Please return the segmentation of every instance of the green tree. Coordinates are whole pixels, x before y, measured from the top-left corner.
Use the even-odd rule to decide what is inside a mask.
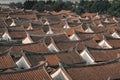
[[[69,1],[67,1],[63,3],[63,9],[66,10],[72,10],[73,8],[73,3]]]
[[[91,8],[91,12],[97,12],[102,13],[106,13],[109,8],[110,8],[111,4],[106,0],[100,0],[96,1],[92,4]]]
[[[32,9],[32,8],[36,3],[37,5],[37,1],[28,1],[30,0],[24,2],[24,8],[27,9]]]
[[[53,6],[53,7],[55,11],[59,11],[63,9],[64,3],[62,0],[59,0],[55,2]]]
[[[31,8],[34,10],[38,10],[36,11],[43,12],[45,9],[45,2],[44,1],[40,1]]]
[[[80,15],[84,13],[85,13],[85,11],[84,7],[80,6],[78,6],[75,11],[76,13]]]
[[[9,4],[9,7],[15,9],[16,8],[16,4],[13,2]]]
[[[120,17],[120,1],[118,0],[119,1],[115,0],[117,1],[113,1],[111,6],[108,10],[108,14],[112,15],[113,16]]]
[[[19,3],[16,3],[16,7],[19,8],[23,8],[23,4],[21,2],[17,2]]]

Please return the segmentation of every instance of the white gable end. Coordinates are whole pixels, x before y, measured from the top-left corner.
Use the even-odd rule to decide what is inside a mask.
[[[11,18],[10,14],[7,18],[7,19],[11,19]]]
[[[88,18],[90,17],[85,17],[86,20],[90,19]]]
[[[33,41],[29,35],[28,36],[28,33],[26,38],[22,40],[22,44],[26,44],[33,43]]]
[[[15,24],[14,19],[10,25],[11,26],[16,26],[16,22]]]
[[[54,33],[51,29],[45,34],[54,34]]]
[[[114,16],[113,18],[113,22],[114,20],[117,24],[118,22],[115,18]]]
[[[22,56],[16,63],[18,67],[18,68],[22,69],[21,68],[25,69],[29,69],[30,67],[30,66],[24,57]]]
[[[75,34],[72,35],[68,38],[72,41],[74,41],[79,40],[78,36]]]
[[[11,38],[9,34],[7,33],[9,32],[5,32],[2,36],[2,40],[11,40]]]
[[[65,24],[63,28],[67,28],[66,29],[70,28],[68,24]]]
[[[108,48],[112,48],[107,42],[106,40],[102,40],[98,45],[103,48],[107,49]]]
[[[34,27],[30,26],[26,29],[29,30],[33,30],[33,28]]]
[[[112,35],[113,38],[120,38],[120,37],[117,32],[114,32]]]
[[[97,12],[97,16],[96,14],[95,18],[100,19],[100,17]]]
[[[86,49],[79,55],[81,55],[83,59],[88,63],[86,64],[93,64],[94,62],[94,61],[90,56],[87,50]]]
[[[49,25],[50,23],[49,24],[48,20],[43,24],[45,25]]]
[[[89,26],[85,31],[85,32],[92,33],[94,32]]]
[[[109,23],[108,19],[106,18],[104,22]]]
[[[101,22],[98,26],[99,27],[103,27],[104,26]]]
[[[60,68],[55,72],[55,73],[50,76],[55,80],[70,80],[65,74],[63,70]]]
[[[52,42],[48,47],[48,49],[52,52],[59,52],[59,51]]]

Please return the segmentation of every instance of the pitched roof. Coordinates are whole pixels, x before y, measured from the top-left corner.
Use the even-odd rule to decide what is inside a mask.
[[[22,54],[21,50],[24,49],[22,50],[27,50],[33,52],[31,51],[36,52],[49,52],[49,51],[45,44],[39,41],[40,42],[37,42],[29,44],[13,45],[14,46],[10,45],[12,46],[7,45],[9,46],[5,45],[7,46],[2,46],[1,44],[0,48],[2,48],[0,51],[3,51],[3,49],[7,49],[11,47],[12,47],[11,51],[11,55],[22,55]]]
[[[32,79],[39,80],[52,80],[52,79],[49,75],[45,69],[46,68],[43,68],[39,69],[32,69],[25,71],[16,72],[12,72],[0,73],[0,79],[3,80],[11,80],[9,79],[14,80],[22,80],[20,79],[25,80],[34,80]]]
[[[74,68],[75,67],[71,68],[66,68],[67,73],[70,75],[73,80],[79,80],[77,79],[85,80],[89,79],[90,80],[102,80],[100,79],[105,80],[107,80],[110,76],[110,78],[115,75],[120,76],[120,71],[119,73],[120,67],[119,69],[120,63],[118,62],[114,63],[108,64],[105,65],[97,66],[84,67],[80,67]]]
[[[2,70],[3,69],[7,69],[16,67],[16,65],[12,58],[9,54],[10,54],[10,50],[6,50],[6,51],[1,53],[0,56],[0,69]]]
[[[67,64],[78,64],[76,63],[82,64],[87,62],[77,53],[78,52],[73,51],[71,52],[60,54],[57,55],[60,60],[61,61]]]
[[[120,53],[120,51],[118,49],[116,50],[117,49],[113,50],[115,49],[111,50],[113,49],[109,50],[103,50],[105,49],[101,50],[97,49],[98,50],[92,49],[87,49],[91,52],[89,53],[94,57],[95,61],[104,61],[102,62],[107,61],[109,61],[117,58],[119,53]]]

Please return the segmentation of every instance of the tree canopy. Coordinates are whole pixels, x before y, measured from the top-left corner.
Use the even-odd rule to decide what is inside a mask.
[[[36,10],[40,12],[43,12],[44,10],[53,11],[68,10],[70,10],[77,13],[78,15],[79,13],[79,15],[84,13],[87,12],[97,13],[98,12],[100,14],[111,14],[109,15],[120,17],[120,0],[115,0],[112,2],[107,1],[109,0],[100,0],[92,1],[84,0],[80,0],[79,4],[78,2],[75,2],[75,3],[68,1],[65,2],[61,0],[54,1],[50,0],[46,1],[48,2],[44,1],[28,0],[23,3],[25,4],[19,3],[11,3],[9,6],[12,8],[18,8],[31,9]]]

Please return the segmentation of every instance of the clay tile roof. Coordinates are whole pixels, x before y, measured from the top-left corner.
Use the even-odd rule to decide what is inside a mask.
[[[84,32],[83,28],[79,27],[75,29],[77,32]]]
[[[24,27],[20,26],[21,27],[8,27],[8,30],[11,31],[24,31],[25,30]]]
[[[84,39],[89,38],[93,36],[93,34],[77,34],[77,35],[80,39]]]
[[[77,49],[80,51],[86,48],[84,47],[87,46],[94,48],[99,48],[99,45],[93,40],[89,40],[80,42],[79,43],[77,46]]]
[[[38,43],[27,44],[17,45],[12,46],[11,55],[22,55],[22,54],[21,50],[24,49],[22,50],[27,50],[33,52],[49,52],[49,51],[45,44],[40,42],[36,42]]]
[[[39,29],[35,30],[27,31],[31,34],[38,35],[42,34],[46,34],[45,33],[42,29]]]
[[[71,52],[60,54],[56,55],[59,57],[60,61],[65,62],[63,63],[70,64],[81,63],[85,63],[86,61],[80,56],[79,55],[79,54],[74,51],[72,52]]]
[[[16,67],[16,65],[11,56],[9,55],[3,55],[5,56],[0,56],[0,69],[12,68]]]
[[[120,44],[120,40],[116,40],[112,39],[114,40],[107,40],[109,44],[113,46],[115,48],[116,48],[120,47],[119,42]]]
[[[24,34],[27,34],[23,31],[10,31],[8,32],[10,36],[13,40],[17,39],[15,40],[22,39],[23,39],[27,36]]]
[[[70,36],[74,33],[74,30],[72,29],[68,29],[70,30],[66,30],[67,35]]]
[[[58,23],[51,26],[54,28],[63,28],[64,24],[65,26],[65,21],[61,21]]]
[[[40,64],[41,61],[45,61],[44,60],[43,56],[36,53],[31,54],[33,53],[29,54],[25,54],[25,55],[27,59],[31,65],[31,66],[35,66],[39,64]]]
[[[106,80],[112,77],[113,75],[120,76],[120,71],[119,73],[120,67],[119,68],[120,64],[119,62],[115,62],[117,63],[108,64],[99,66],[87,67],[78,68],[80,67],[76,68],[66,68],[67,73],[70,75],[73,80],[80,80],[78,79],[85,80],[89,80],[87,79],[92,80]]]
[[[59,60],[57,56],[58,55],[45,55],[45,59],[47,60],[48,64],[48,66],[58,66],[59,64]]]
[[[55,43],[59,50],[61,51],[68,50],[76,46],[77,43],[75,42],[70,43],[72,42],[58,42],[56,43]]]
[[[0,45],[0,53],[1,53],[11,48],[11,46],[4,46]]]
[[[40,68],[42,69],[33,69],[25,71],[17,72],[12,72],[4,73],[0,73],[0,80],[52,80],[52,79],[46,71],[45,68]]]
[[[95,13],[85,13],[81,16],[89,16],[87,17],[95,16],[97,14]]]
[[[0,54],[0,69],[7,69],[16,67],[16,65],[12,58],[9,54],[9,50],[7,51],[6,51]]]
[[[55,40],[62,41],[66,40],[69,41],[69,39],[66,34],[59,34],[61,35],[56,35],[52,37],[54,41]]]
[[[120,28],[119,26],[110,26],[109,28],[109,32],[113,33],[113,32],[116,30],[114,29],[119,30]]]
[[[64,31],[64,30],[57,29],[59,30],[55,29],[57,30],[53,29],[52,28],[53,33],[56,33],[54,34],[59,33],[65,32]]]
[[[86,44],[87,46],[96,48],[100,47],[96,41],[92,39],[93,40],[90,40],[83,42],[85,46]]]
[[[37,17],[37,15],[35,14],[12,14],[14,15],[9,15],[13,18],[18,18],[31,19],[36,19]]]
[[[119,56],[116,55],[120,53],[120,51],[118,50],[89,50],[91,55],[94,57],[95,61],[107,61],[115,59]]]
[[[97,33],[97,32],[101,32],[107,30],[105,27],[100,27],[96,28],[96,27],[91,29],[93,30],[93,31]]]

